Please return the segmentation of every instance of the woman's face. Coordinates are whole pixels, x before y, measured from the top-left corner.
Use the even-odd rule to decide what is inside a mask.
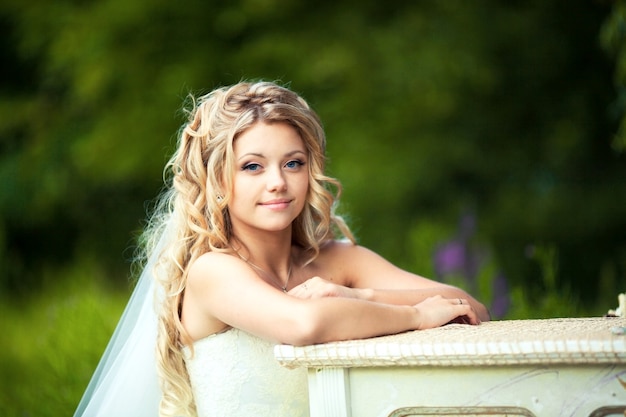
[[[284,123],[276,123],[270,124],[258,122],[240,135],[234,142],[235,170],[233,181],[233,193],[228,208],[234,234],[240,236],[245,233],[257,231],[282,231],[289,230],[293,221],[301,212],[305,204],[309,185],[308,165],[308,155],[302,139],[298,133],[291,125]]]

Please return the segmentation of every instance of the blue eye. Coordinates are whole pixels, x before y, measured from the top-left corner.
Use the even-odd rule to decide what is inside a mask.
[[[255,163],[250,163],[245,165],[244,165],[242,169],[242,170],[246,171],[245,170],[253,172],[258,171],[261,167],[259,164]]]
[[[293,169],[300,167],[304,165],[304,162],[299,160],[292,160],[288,162],[284,165],[288,168]]]

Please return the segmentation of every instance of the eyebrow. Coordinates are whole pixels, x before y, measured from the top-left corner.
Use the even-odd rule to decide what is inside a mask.
[[[247,157],[252,156],[263,158],[265,158],[265,157],[262,153],[250,152],[241,156],[238,160],[239,161]],[[302,154],[306,156],[306,152],[305,152],[301,150],[296,150],[288,152],[283,156],[285,157],[291,157],[297,154]]]

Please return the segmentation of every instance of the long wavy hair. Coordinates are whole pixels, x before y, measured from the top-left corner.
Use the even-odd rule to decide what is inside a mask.
[[[208,94],[193,99],[187,122],[181,127],[177,148],[165,167],[166,187],[159,197],[142,236],[145,259],[155,250],[156,244],[167,230],[167,243],[153,271],[162,295],[157,302],[158,315],[157,366],[163,396],[160,405],[160,416],[193,416],[197,414],[184,358],[184,346],[193,348],[192,341],[181,324],[180,315],[189,268],[198,257],[209,251],[232,252],[231,244],[232,232],[228,209],[235,166],[233,144],[237,137],[256,123],[263,121],[269,123],[287,123],[296,129],[303,141],[309,156],[309,188],[304,208],[293,224],[292,243],[301,247],[307,255],[306,264],[314,260],[324,242],[342,236],[354,242],[354,237],[341,217],[334,213],[341,191],[340,182],[324,174],[326,137],[318,116],[301,97],[289,89],[272,82],[242,82],[232,86],[217,89]]]

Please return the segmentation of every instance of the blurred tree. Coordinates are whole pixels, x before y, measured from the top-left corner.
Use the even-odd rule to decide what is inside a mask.
[[[602,28],[601,35],[602,46],[614,57],[616,62],[615,67],[614,80],[618,92],[617,97],[612,107],[612,114],[620,119],[620,126],[618,131],[615,136],[613,144],[615,149],[623,153],[626,149],[626,3],[622,0],[615,0],[613,3],[612,12]]]
[[[553,246],[558,257],[557,286],[566,285],[593,302],[602,287],[612,291],[624,280],[626,259],[625,220],[626,173],[623,154],[610,147],[618,122],[608,111],[616,95],[611,82],[612,64],[599,47],[600,28],[612,10],[601,2],[563,1],[498,2],[493,0],[383,3],[371,1],[314,2],[262,0],[168,2],[163,0],[34,1],[5,0],[0,6],[0,54],[3,64],[0,86],[0,265],[4,290],[27,291],[41,280],[43,268],[58,267],[79,257],[97,259],[110,277],[125,277],[129,232],[139,228],[145,205],[159,190],[162,167],[182,119],[176,111],[186,95],[247,78],[282,79],[310,100],[325,122],[329,138],[330,171],[345,183],[344,203],[362,243],[408,268],[431,253],[414,251],[415,232],[424,221],[456,225],[458,217],[469,210],[477,216],[477,235],[490,245],[498,264],[511,283],[541,290],[540,267],[531,256],[533,245]]]

